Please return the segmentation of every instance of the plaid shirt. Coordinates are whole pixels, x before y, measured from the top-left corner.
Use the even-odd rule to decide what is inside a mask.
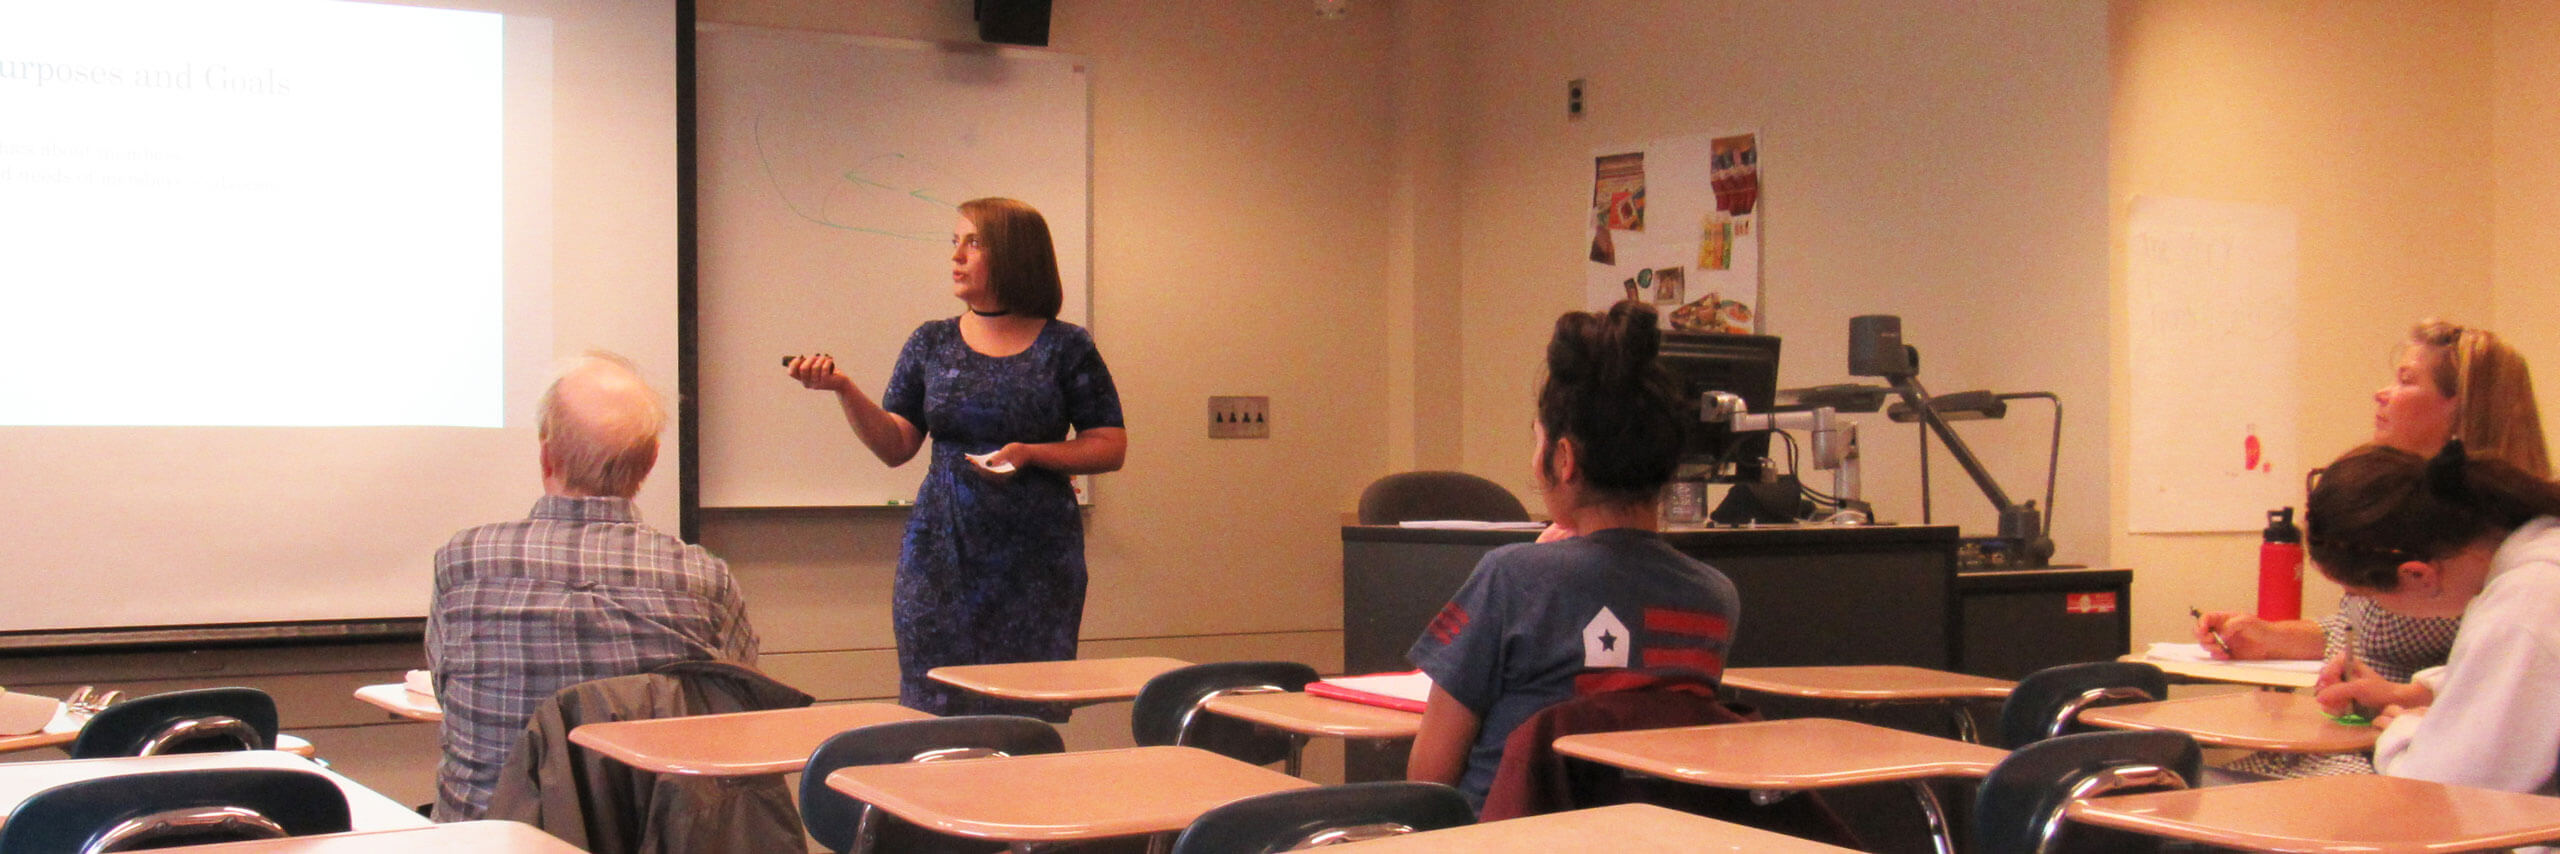
[[[674,661],[712,659],[753,665],[759,647],[734,580],[720,559],[640,523],[629,498],[544,496],[526,520],[481,526],[458,533],[436,555],[435,597],[426,629],[426,652],[443,712],[437,820],[464,821],[481,816],[501,766],[516,744],[534,707],[564,687],[589,680],[642,673]]]

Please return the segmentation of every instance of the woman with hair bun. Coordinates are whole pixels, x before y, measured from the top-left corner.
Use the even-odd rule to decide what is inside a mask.
[[[1672,382],[1656,361],[1662,338],[1653,308],[1630,300],[1601,313],[1571,312],[1558,319],[1546,356],[1546,374],[1538,398],[1532,471],[1546,510],[1567,538],[1505,546],[1488,553],[1407,654],[1434,682],[1407,768],[1410,779],[1452,784],[1481,809],[1509,734],[1534,713],[1579,695],[1588,677],[1637,668],[1719,679],[1739,614],[1733,584],[1716,570],[1669,547],[1659,536],[1659,492],[1674,474],[1684,435]]]
[[[2433,692],[2376,680],[2354,680],[2322,690],[2317,697],[2330,711],[2379,710],[2375,724],[2385,727],[2373,761],[2382,774],[2551,796],[2560,759],[2560,487],[2501,458],[2470,458],[2458,439],[2430,459],[2382,444],[2361,447],[2327,466],[2309,496],[2307,549],[2325,577],[2395,613],[2415,617],[2462,617],[2447,664],[2420,673],[2416,681]]]

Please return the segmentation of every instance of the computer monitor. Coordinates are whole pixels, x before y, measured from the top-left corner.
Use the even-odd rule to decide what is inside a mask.
[[[1703,394],[1717,390],[1740,397],[1752,413],[1771,413],[1776,402],[1780,339],[1776,336],[1671,332],[1666,333],[1659,359],[1679,392],[1687,433],[1682,459],[1684,469],[1694,466],[1712,479],[1726,481],[1759,479],[1760,461],[1768,455],[1769,435],[1765,430],[1736,434],[1726,425],[1700,422],[1698,415]]]

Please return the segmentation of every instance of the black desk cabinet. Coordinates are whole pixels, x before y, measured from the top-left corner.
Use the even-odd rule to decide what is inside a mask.
[[[1714,566],[1734,581],[1744,606],[1729,667],[1897,663],[2013,679],[2048,664],[2115,658],[2129,648],[2129,570],[2032,570],[1959,575],[1956,571],[1957,530],[1951,526],[1878,526],[1851,528],[1708,529],[1665,532],[1667,543]],[[1404,652],[1486,552],[1502,544],[1531,541],[1534,532],[1344,526],[1344,665],[1351,674],[1409,669]]]

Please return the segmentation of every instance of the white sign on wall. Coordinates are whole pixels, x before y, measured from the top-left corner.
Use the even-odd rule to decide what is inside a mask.
[[[2266,510],[2300,503],[2305,462],[2298,446],[2297,219],[2291,210],[2269,206],[2145,195],[2134,199],[2127,234],[2131,435],[2129,528],[2134,533],[2257,531],[2264,525]]]

